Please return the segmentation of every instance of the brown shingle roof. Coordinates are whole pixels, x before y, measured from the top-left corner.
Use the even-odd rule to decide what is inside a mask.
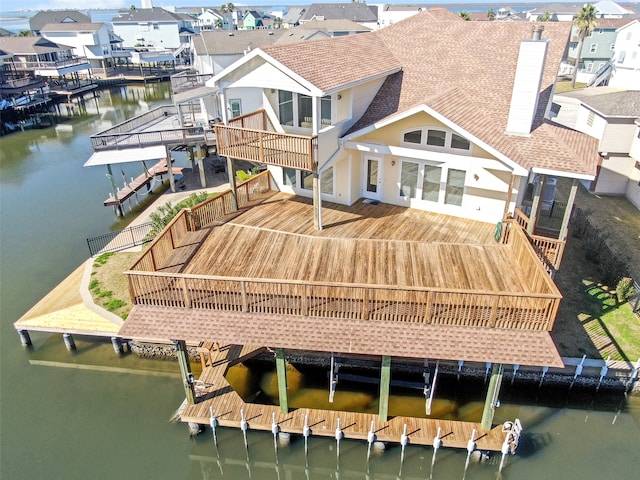
[[[328,91],[363,79],[385,74],[401,68],[401,65],[378,37],[369,33],[357,34],[317,41],[267,47],[261,49],[277,61],[286,66],[315,86],[324,91]]]
[[[244,345],[248,344],[313,351],[396,356],[410,358],[430,358],[538,366],[562,367],[563,363],[548,332],[489,328],[450,326],[396,322],[380,322],[353,320],[228,312],[135,305],[119,333],[122,337],[143,341],[167,341],[173,339],[182,339],[192,342],[213,340],[225,343]]]
[[[547,22],[542,37],[548,39],[549,45],[536,117],[529,138],[505,134],[521,40],[531,37],[532,24],[527,22],[466,22],[445,9],[433,9],[422,12],[386,28],[374,32],[319,41],[308,45],[274,46],[263,49],[266,53],[322,90],[326,91],[381,74],[401,70],[389,76],[364,114],[349,131],[355,132],[392,115],[401,113],[415,106],[426,105],[526,169],[536,167],[594,176],[597,163],[597,142],[586,135],[568,130],[543,119],[570,32],[571,23]]]

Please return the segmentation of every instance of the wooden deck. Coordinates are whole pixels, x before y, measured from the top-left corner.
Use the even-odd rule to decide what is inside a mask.
[[[281,412],[279,406],[245,403],[224,378],[224,374],[229,366],[261,350],[254,347],[224,346],[219,351],[211,350],[211,364],[204,369],[200,379],[207,387],[200,391],[196,405],[185,405],[180,413],[180,421],[209,425],[211,409],[221,426],[239,428],[242,408],[250,429],[256,430],[271,431],[273,413],[281,431],[302,435],[306,415],[313,435],[329,437],[334,437],[339,418],[344,438],[366,440],[373,420],[376,436],[379,441],[399,443],[406,423],[410,444],[421,445],[432,445],[439,426],[441,430],[442,447],[465,448],[475,428],[476,432],[475,440],[479,450],[500,451],[505,438],[501,425],[485,431],[479,423],[397,416],[386,422],[380,422],[378,415],[343,411],[333,411],[304,408],[292,410],[285,414]]]
[[[82,283],[86,265],[82,264],[28,311],[13,325],[16,330],[37,331],[59,333],[66,333],[96,336],[117,336],[118,332],[122,325],[122,321],[111,321],[85,305],[81,293]]]

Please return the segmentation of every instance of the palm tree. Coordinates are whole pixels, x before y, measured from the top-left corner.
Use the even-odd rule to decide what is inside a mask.
[[[464,11],[462,11],[458,13],[459,17],[460,17],[466,21],[470,21],[470,17],[468,12]]]
[[[588,4],[583,7],[580,10],[576,15],[573,22],[577,30],[578,37],[579,39],[576,51],[576,57],[573,77],[571,87],[575,88],[576,79],[581,58],[581,52],[584,40],[595,28],[597,24],[596,19],[597,14],[595,6],[592,4]]]
[[[490,21],[494,21],[495,19],[495,12],[493,8],[490,8],[487,12],[487,19]]]
[[[550,11],[548,10],[546,10],[542,15],[538,16],[537,21],[542,22],[547,22],[552,21],[552,15]]]

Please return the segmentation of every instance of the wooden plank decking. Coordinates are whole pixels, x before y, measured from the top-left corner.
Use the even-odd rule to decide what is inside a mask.
[[[444,447],[465,448],[475,428],[477,448],[481,450],[499,451],[505,438],[501,425],[485,431],[479,423],[397,416],[386,422],[381,422],[376,414],[301,408],[282,413],[279,406],[245,403],[226,381],[224,374],[229,365],[237,362],[242,357],[250,356],[256,347],[225,346],[218,351],[211,351],[211,366],[204,368],[200,380],[208,386],[201,391],[196,405],[185,405],[180,414],[180,421],[209,425],[211,409],[221,426],[239,428],[242,408],[250,429],[256,430],[271,431],[273,413],[281,431],[302,435],[306,415],[313,435],[334,437],[339,418],[344,438],[366,440],[373,420],[377,439],[381,441],[399,443],[406,423],[410,443],[418,445],[431,445],[437,434],[437,428],[441,427],[441,437]]]

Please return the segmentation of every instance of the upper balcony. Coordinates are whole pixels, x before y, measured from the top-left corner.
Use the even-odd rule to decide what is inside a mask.
[[[13,62],[16,71],[29,71],[39,75],[47,77],[56,76],[61,76],[84,70],[90,70],[91,66],[86,57],[74,56],[53,61],[42,61],[44,60],[31,61],[21,60],[14,57]]]
[[[273,130],[268,130],[268,122],[265,110],[260,110],[228,120],[228,125],[218,124],[214,126],[216,134],[218,155],[228,157],[313,172],[317,170],[317,159],[318,137],[280,133]]]

